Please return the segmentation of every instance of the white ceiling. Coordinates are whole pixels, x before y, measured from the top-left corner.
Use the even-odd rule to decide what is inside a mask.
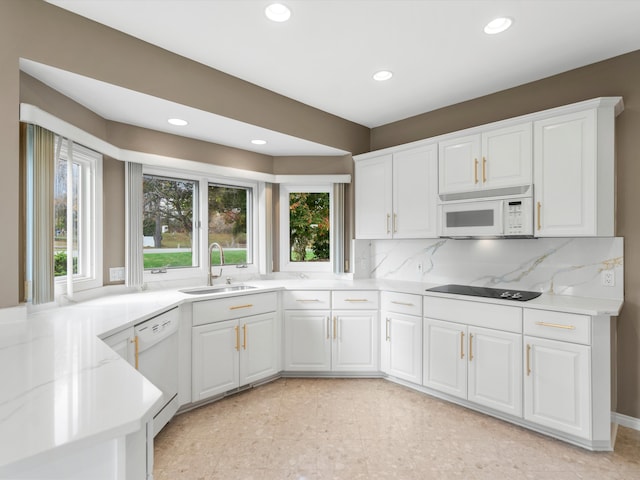
[[[317,108],[369,127],[374,127],[573,69],[640,48],[640,0],[500,0],[281,0],[292,9],[291,19],[285,23],[272,23],[263,15],[269,0],[47,0],[54,4],[166,49]],[[510,16],[515,22],[504,34],[490,36],[483,33],[484,24],[498,16]],[[137,124],[131,113],[122,114],[115,110],[118,103],[105,101],[101,106],[107,118]],[[383,83],[372,81],[372,74],[381,68],[395,72],[392,79]]]

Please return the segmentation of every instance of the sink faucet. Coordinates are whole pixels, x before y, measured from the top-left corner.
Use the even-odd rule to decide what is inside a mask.
[[[209,245],[208,252],[208,285],[211,286],[214,278],[219,278],[222,274],[222,268],[219,275],[212,275],[212,264],[211,257],[213,248],[218,248],[220,255],[220,266],[224,265],[224,253],[222,248],[220,244],[216,242],[214,242]]]

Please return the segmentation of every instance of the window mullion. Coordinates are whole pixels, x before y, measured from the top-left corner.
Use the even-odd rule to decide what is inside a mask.
[[[67,294],[70,298],[73,294],[73,238],[74,234],[73,223],[73,142],[67,139],[67,154],[66,177],[66,195],[67,199],[66,218],[66,233],[67,265],[66,274]]]

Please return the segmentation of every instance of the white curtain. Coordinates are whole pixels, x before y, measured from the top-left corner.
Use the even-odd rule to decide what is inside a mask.
[[[26,177],[27,189],[26,207],[27,211],[27,225],[26,229],[27,253],[26,280],[28,285],[26,294],[27,300],[34,304],[48,303],[54,301],[54,219],[53,192],[54,188],[55,140],[53,132],[34,125],[27,125],[27,173]]]
[[[126,190],[126,202],[125,206],[126,216],[126,250],[125,254],[126,280],[126,285],[132,287],[142,287],[144,282],[143,275],[144,270],[143,257],[143,180],[142,165],[137,163],[130,162],[126,162],[125,170]]]

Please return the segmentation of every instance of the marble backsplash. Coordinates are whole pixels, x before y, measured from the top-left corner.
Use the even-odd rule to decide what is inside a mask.
[[[355,240],[353,246],[354,278],[373,278],[414,281],[442,284],[454,283],[493,287],[540,291],[551,294],[618,299],[623,299],[623,238],[568,238],[476,240],[433,239],[423,240]],[[606,270],[613,270],[616,284],[612,287],[602,285],[601,273]]]

